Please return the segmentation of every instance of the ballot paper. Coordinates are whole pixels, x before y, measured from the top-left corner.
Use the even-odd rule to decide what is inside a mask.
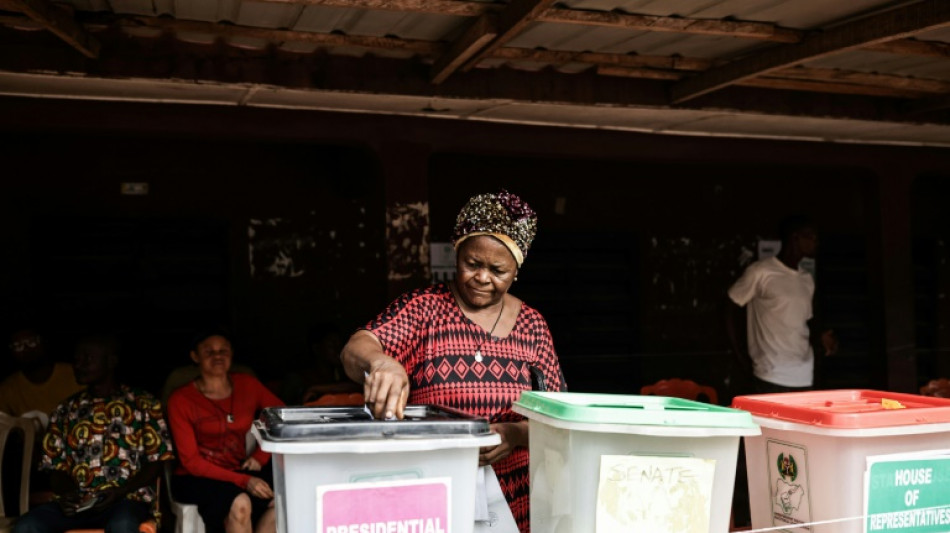
[[[518,533],[518,528],[505,498],[493,469],[489,466],[485,466],[478,469],[476,480],[475,507],[475,518],[474,533]]]
[[[715,469],[715,460],[689,457],[614,455],[602,455],[596,511],[596,533],[706,533],[709,529],[710,509]]]

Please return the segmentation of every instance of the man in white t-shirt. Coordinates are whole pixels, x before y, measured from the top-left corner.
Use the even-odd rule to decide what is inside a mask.
[[[784,219],[780,225],[782,247],[778,256],[762,259],[749,265],[741,277],[727,291],[733,310],[729,313],[728,330],[733,349],[746,368],[750,363],[757,393],[785,392],[810,389],[814,384],[814,358],[808,321],[812,318],[812,302],[815,286],[812,275],[798,266],[802,259],[814,257],[818,244],[818,238],[814,227],[806,217],[794,216]],[[747,311],[747,352],[742,349],[738,338],[735,317],[743,306]],[[834,353],[838,346],[831,330],[821,334],[826,356]]]

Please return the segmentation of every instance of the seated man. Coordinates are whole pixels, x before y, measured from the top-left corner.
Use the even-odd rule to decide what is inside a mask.
[[[28,417],[32,419],[36,428],[36,459],[42,454],[38,447],[48,424],[50,414],[61,401],[84,388],[76,382],[72,366],[68,363],[55,361],[50,355],[44,338],[37,330],[27,327],[19,327],[11,333],[9,349],[19,370],[0,382],[0,411],[10,415]],[[49,501],[49,478],[47,474],[39,472],[33,464],[30,483],[31,491],[30,502],[34,503],[38,501]]]
[[[74,369],[77,381],[88,388],[64,400],[51,415],[49,430],[44,438],[41,468],[51,471],[51,484],[57,500],[35,507],[15,524],[14,533],[60,533],[69,529],[102,528],[111,533],[137,533],[140,523],[152,518],[152,503],[158,496],[155,492],[156,480],[162,470],[162,461],[173,459],[171,440],[163,415],[161,404],[153,395],[118,384],[115,375],[118,358],[117,343],[112,337],[86,337],[77,344]]]
[[[0,383],[0,411],[13,416],[21,416],[32,411],[38,411],[47,415],[64,399],[83,388],[76,381],[71,365],[67,363],[53,361],[47,352],[43,337],[31,329],[21,329],[11,334],[10,350],[20,370]]]

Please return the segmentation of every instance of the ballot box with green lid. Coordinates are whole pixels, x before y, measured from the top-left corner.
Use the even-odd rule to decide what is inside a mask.
[[[919,528],[917,524],[876,529],[870,520],[881,510],[911,510],[925,502],[903,501],[903,495],[923,487],[925,493],[941,492],[948,497],[947,485],[937,485],[935,476],[894,480],[902,471],[919,472],[914,461],[924,459],[928,452],[950,449],[950,399],[862,389],[843,389],[739,396],[733,400],[732,407],[749,411],[762,430],[761,435],[744,439],[752,529],[776,528],[793,533],[857,533],[865,531],[915,532],[950,531],[950,524],[934,529]],[[905,455],[908,467],[900,468],[901,461],[881,463],[872,469],[876,457]],[[871,486],[867,482],[869,474],[890,468],[895,472]],[[899,495],[894,507],[875,505],[881,498],[887,499],[888,490]],[[870,494],[873,507],[866,513],[865,502]],[[950,474],[945,467],[940,477],[947,479]]]
[[[499,436],[491,432],[487,420],[444,407],[427,405],[408,405],[403,420],[375,420],[362,407],[285,407],[264,409],[252,429],[263,450],[272,453],[278,532],[283,533],[349,533],[353,531],[410,531],[440,533],[472,533],[474,525],[476,479],[479,447],[499,444]]]
[[[749,413],[711,404],[668,397],[604,394],[524,391],[512,408],[529,419],[531,528],[533,533],[694,532],[724,532],[728,531],[740,436],[760,433]]]

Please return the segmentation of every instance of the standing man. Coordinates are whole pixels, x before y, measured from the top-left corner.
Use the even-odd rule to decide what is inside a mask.
[[[749,265],[741,277],[727,290],[731,303],[727,323],[727,329],[733,349],[742,368],[749,370],[750,364],[756,392],[761,393],[787,392],[809,390],[814,386],[814,355],[808,321],[813,317],[812,303],[815,286],[811,273],[798,267],[803,258],[814,258],[818,245],[818,238],[814,225],[804,216],[791,216],[780,222],[781,251],[777,256],[763,259]],[[737,332],[737,317],[744,306],[747,311],[747,351],[742,349]],[[826,355],[832,355],[838,348],[832,330],[827,330],[820,336]]]
[[[78,342],[74,368],[77,381],[88,388],[64,400],[51,415],[49,430],[44,438],[41,468],[51,471],[51,484],[57,500],[32,509],[17,521],[13,533],[59,533],[71,529],[103,528],[109,533],[137,533],[140,523],[154,518],[152,507],[158,496],[155,491],[156,480],[162,469],[162,462],[173,458],[170,436],[164,421],[161,404],[154,396],[118,383],[114,374],[118,361],[117,343],[112,337],[88,337]]]

